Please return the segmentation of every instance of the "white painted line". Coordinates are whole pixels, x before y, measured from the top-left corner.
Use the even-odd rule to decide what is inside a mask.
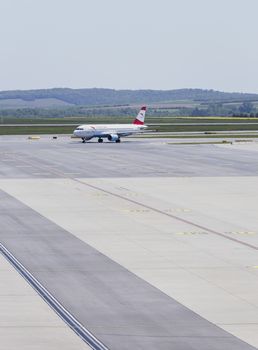
[[[51,175],[51,173],[33,173],[33,175],[42,176]]]
[[[108,348],[103,344],[77,320],[66,310],[44,286],[24,267],[4,245],[0,243],[0,250],[5,257],[14,267],[20,274],[34,289],[44,300],[63,320],[78,336],[94,350],[108,350]]]

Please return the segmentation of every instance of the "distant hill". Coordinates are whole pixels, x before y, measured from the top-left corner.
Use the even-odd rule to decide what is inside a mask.
[[[31,90],[21,91],[17,90],[11,91],[4,91],[0,92],[0,109],[19,108],[60,108],[78,106],[113,106],[130,105],[144,103],[148,104],[155,103],[167,103],[175,101],[196,101],[202,103],[208,103],[244,101],[251,101],[258,100],[258,94],[234,93],[229,93],[211,90],[194,89],[164,90],[125,90],[103,89],[96,88],[84,89],[55,88],[53,89]]]
[[[16,91],[4,91],[0,92],[0,123],[4,123],[6,119],[15,118],[52,118],[100,116],[104,117],[113,116],[130,116],[136,113],[140,104],[148,104],[148,117],[175,116],[237,116],[241,115],[248,116],[258,115],[258,94],[234,93],[230,93],[211,90],[193,89],[165,90],[125,90],[103,89],[96,88],[86,89],[53,88],[53,89]]]

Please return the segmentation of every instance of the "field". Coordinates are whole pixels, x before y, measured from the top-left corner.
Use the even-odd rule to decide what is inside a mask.
[[[163,117],[159,118],[155,117],[149,117],[146,121],[150,131],[167,133],[172,132],[202,132],[210,133],[224,131],[230,132],[235,131],[258,131],[258,118],[240,118],[204,117]],[[28,118],[24,119],[16,118],[4,118],[0,124],[0,135],[16,135],[39,134],[71,134],[77,125],[87,123],[92,123],[96,124],[103,123],[131,123],[133,118],[125,117],[98,117],[76,118],[70,117],[72,118],[42,118],[32,119]]]

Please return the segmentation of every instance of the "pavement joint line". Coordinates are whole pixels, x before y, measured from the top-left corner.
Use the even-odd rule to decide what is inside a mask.
[[[106,194],[122,199],[126,201],[143,207],[152,211],[166,216],[182,222],[195,227],[202,230],[206,231],[221,237],[231,241],[242,245],[247,247],[251,249],[258,250],[258,247],[249,243],[240,240],[236,238],[234,238],[222,233],[206,227],[175,215],[158,209],[137,201],[136,200],[104,189],[95,185],[93,185],[73,177],[65,175],[62,171],[55,169],[50,170],[49,167],[45,167],[41,165],[37,165],[38,168],[45,171],[47,170],[52,172],[54,174],[81,184],[88,187]],[[31,163],[27,160],[21,159],[19,160],[31,165]]]
[[[94,350],[110,350],[102,343],[89,331],[62,306],[57,300],[37,279],[27,270],[23,264],[19,262],[11,252],[0,242],[0,250],[2,254],[6,259],[16,270],[31,286],[41,297],[52,309],[78,336]]]
[[[71,178],[71,180],[73,180],[89,187],[108,194],[121,199],[125,200],[134,204],[139,205],[145,208],[158,213],[172,218],[178,221],[184,222],[185,223],[216,235],[227,239],[234,242],[245,246],[258,251],[258,247],[253,245],[246,242],[244,242],[235,238],[227,236],[227,235],[216,231],[188,220],[184,219],[172,214],[158,209],[137,201],[112,192],[101,188],[97,186],[89,184],[85,182],[78,179]]]

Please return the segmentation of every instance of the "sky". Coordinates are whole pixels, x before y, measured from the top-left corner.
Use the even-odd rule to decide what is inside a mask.
[[[164,89],[197,88],[258,93],[258,27],[257,22],[258,0],[0,0],[0,90],[51,88],[55,87],[88,88],[92,87],[122,89]]]

